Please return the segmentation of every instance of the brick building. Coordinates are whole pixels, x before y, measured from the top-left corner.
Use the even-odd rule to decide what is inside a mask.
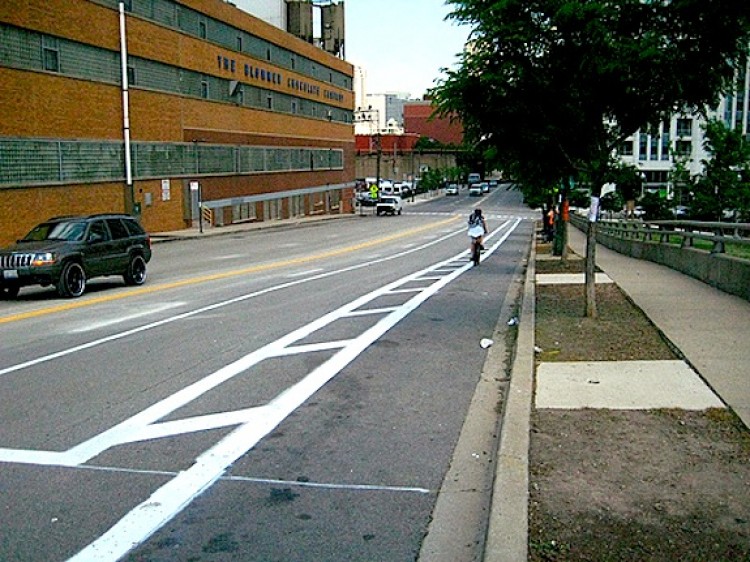
[[[41,220],[56,215],[120,211],[136,213],[149,232],[185,228],[197,221],[199,192],[207,220],[216,225],[248,220],[270,220],[304,215],[350,211],[354,164],[352,65],[220,0],[6,0],[0,3],[0,165],[0,244],[16,239]]]
[[[406,102],[403,107],[403,114],[404,130],[409,133],[414,133],[420,136],[431,138],[445,145],[461,146],[463,141],[463,128],[459,122],[452,122],[448,119],[440,117],[431,118],[433,108],[430,100],[416,100]]]

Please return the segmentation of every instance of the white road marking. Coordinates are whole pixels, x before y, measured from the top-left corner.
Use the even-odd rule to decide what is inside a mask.
[[[209,257],[209,261],[219,261],[236,259],[245,258],[249,257],[245,254],[227,254],[225,255]]]
[[[317,269],[312,269],[310,270],[293,273],[286,275],[287,278],[294,278],[312,274],[320,272],[325,270],[322,268],[315,268]]]
[[[87,323],[84,325],[69,330],[69,333],[82,333],[99,329],[141,318],[185,305],[185,302],[173,302],[161,304],[150,305],[144,310],[126,315],[118,315],[117,317],[106,320],[102,320],[98,322]],[[120,314],[121,308],[113,312]]]
[[[429,494],[433,492],[425,488],[413,487],[378,485],[352,484],[343,484],[308,482],[277,480],[235,476],[226,476],[221,478],[224,480],[258,483],[294,487],[302,487],[332,489],[339,490],[370,491],[408,492],[422,494]]]
[[[346,484],[315,482],[294,480],[294,481],[230,475],[224,475],[219,480],[226,481],[243,482],[279,486],[358,491],[375,491],[413,493],[422,494],[430,494],[435,492],[427,488],[404,486],[365,484]],[[168,476],[176,477],[179,473],[174,471],[152,470],[102,466],[82,466],[81,469],[103,472]]]

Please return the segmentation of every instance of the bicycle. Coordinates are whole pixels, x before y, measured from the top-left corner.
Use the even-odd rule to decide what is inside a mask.
[[[471,261],[473,262],[474,266],[478,266],[480,262],[481,250],[481,246],[480,242],[481,236],[472,237],[471,250]]]

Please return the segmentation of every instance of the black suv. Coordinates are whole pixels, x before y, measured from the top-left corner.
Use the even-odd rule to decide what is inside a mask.
[[[88,216],[70,216],[53,218],[38,225],[14,245],[0,251],[0,298],[12,298],[18,295],[20,287],[30,285],[55,286],[59,295],[63,297],[79,297],[84,293],[88,279],[99,276],[122,275],[127,285],[142,285],[146,279],[146,264],[151,258],[150,238],[139,223],[132,216],[120,214],[99,214]]]

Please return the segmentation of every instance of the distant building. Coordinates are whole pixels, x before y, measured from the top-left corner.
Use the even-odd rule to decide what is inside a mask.
[[[393,155],[404,154],[412,152],[419,138],[418,134],[406,134],[383,134],[378,137],[377,135],[357,135],[355,143],[356,151],[356,155],[373,154],[377,152],[379,146],[382,154],[389,154]]]
[[[642,174],[644,190],[658,192],[670,199],[674,199],[679,203],[688,203],[689,193],[682,193],[678,186],[674,186],[670,180],[670,173],[673,169],[676,159],[687,158],[687,166],[692,176],[703,172],[703,161],[711,157],[704,148],[703,126],[706,120],[699,114],[678,114],[672,115],[669,119],[637,132],[624,141],[618,151],[621,160],[638,168]],[[708,117],[721,120],[731,129],[739,131],[750,141],[749,115],[750,95],[750,66],[746,66],[743,72],[738,73],[733,92],[722,97],[718,106],[707,112]]]
[[[406,132],[433,139],[445,145],[461,146],[463,142],[463,127],[459,122],[441,117],[431,118],[434,109],[430,100],[416,100],[405,103],[403,108],[404,114],[404,128]]]

